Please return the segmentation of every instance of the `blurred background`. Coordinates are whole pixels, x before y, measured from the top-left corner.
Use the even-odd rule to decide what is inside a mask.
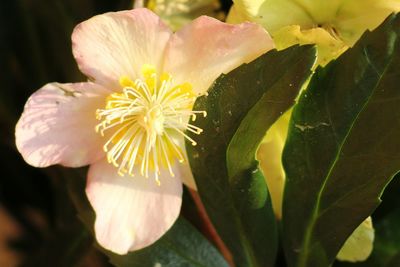
[[[14,140],[14,128],[28,97],[35,91],[48,82],[76,82],[85,80],[84,76],[80,73],[72,56],[70,37],[75,24],[101,13],[133,8],[134,2],[127,0],[2,0],[0,6],[0,160],[0,267],[27,266],[55,266],[60,267],[83,266],[111,266],[106,257],[94,247],[92,235],[83,225],[78,217],[69,193],[68,184],[71,179],[78,179],[82,190],[84,183],[84,170],[68,170],[59,166],[43,169],[39,169],[28,166],[16,150]],[[399,203],[400,193],[394,188],[399,188],[399,179],[395,179],[384,196],[384,203],[374,215],[374,222],[379,223],[380,219],[393,212],[391,203]],[[205,1],[190,1],[213,3],[205,8],[201,5],[191,5],[194,9],[188,11],[194,16],[210,12],[221,19],[231,6],[231,1]],[[192,207],[193,203],[184,200],[183,214],[202,231],[202,226],[196,222]],[[188,2],[185,0],[177,0],[176,2]],[[392,245],[398,248],[399,244]],[[161,2],[174,2],[166,0]]]

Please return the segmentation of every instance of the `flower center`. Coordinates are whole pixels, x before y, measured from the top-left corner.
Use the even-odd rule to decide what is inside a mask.
[[[312,29],[313,28],[320,28],[324,30],[332,36],[332,38],[336,39],[337,40],[343,40],[340,37],[339,33],[336,28],[335,28],[333,24],[327,23],[318,23],[320,24],[313,25]]]
[[[96,131],[104,136],[106,131],[109,131],[109,137],[103,148],[107,155],[108,161],[118,168],[118,173],[123,177],[126,173],[134,177],[134,170],[139,170],[142,176],[148,177],[151,171],[154,175],[156,182],[160,184],[159,177],[162,168],[167,168],[172,178],[174,174],[172,168],[175,161],[184,162],[185,158],[183,138],[188,139],[193,145],[197,143],[184,132],[189,131],[196,134],[202,133],[201,129],[190,123],[190,119],[195,120],[197,113],[206,116],[205,111],[191,111],[196,97],[189,82],[178,85],[173,85],[172,77],[165,73],[158,77],[154,67],[145,64],[142,69],[144,79],[137,79],[133,81],[126,77],[121,77],[120,82],[123,89],[121,93],[113,93],[107,99],[106,107],[96,111],[97,119],[102,120],[96,127]]]

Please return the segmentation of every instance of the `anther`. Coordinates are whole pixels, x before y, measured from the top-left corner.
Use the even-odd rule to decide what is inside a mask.
[[[120,79],[122,89],[121,93],[114,93],[110,95],[104,109],[96,109],[96,118],[101,121],[94,130],[104,136],[105,131],[110,131],[111,135],[103,147],[109,163],[114,165],[117,169],[117,173],[122,176],[127,175],[134,177],[134,173],[139,173],[146,178],[153,177],[157,185],[161,185],[160,178],[160,167],[163,165],[167,167],[171,177],[175,176],[172,168],[175,161],[182,163],[187,159],[176,141],[176,135],[190,141],[194,147],[198,143],[184,132],[189,131],[198,135],[202,133],[202,129],[189,123],[190,120],[195,121],[198,114],[207,115],[205,111],[191,111],[196,98],[192,92],[191,85],[187,83],[175,86],[170,75],[164,74],[159,78],[151,66],[146,65],[144,74],[145,80],[137,79],[133,82],[125,76]],[[169,133],[174,133],[170,137]]]

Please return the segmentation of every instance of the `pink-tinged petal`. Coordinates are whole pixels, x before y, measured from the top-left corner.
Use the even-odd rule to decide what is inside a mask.
[[[248,63],[269,50],[273,48],[273,42],[269,35],[261,26],[251,23],[244,23],[237,25],[226,24],[210,17],[202,16],[195,20],[178,32],[172,37],[166,52],[165,69],[167,72],[171,73],[176,83],[188,82],[192,84],[195,91],[199,93],[205,92],[214,80],[222,73],[226,73],[244,63]]]
[[[141,76],[141,69],[144,64],[150,64],[154,66],[158,69],[161,67],[162,59],[166,45],[172,33],[161,21],[158,16],[146,9],[141,8],[128,11],[114,12],[96,16],[88,20],[83,22],[76,27],[72,35],[73,53],[82,72],[99,84],[111,89],[115,89],[119,88],[119,79],[123,76],[128,76],[132,81]]]
[[[187,154],[186,149],[183,149],[184,157],[186,160],[186,162],[182,164],[174,163],[178,165],[177,166],[174,173],[176,177],[179,177],[183,183],[184,184],[191,189],[196,190],[197,192],[197,187],[190,167]],[[175,137],[175,141],[178,146],[182,148],[185,148],[185,142],[184,138],[180,137]]]
[[[95,230],[97,241],[105,248],[119,254],[125,254],[129,251],[141,249],[151,244],[160,238],[173,224],[179,215],[182,198],[182,183],[179,177],[170,177],[168,171],[163,171],[160,178],[161,185],[159,187],[154,178],[145,178],[136,172],[134,177],[126,175],[122,177],[117,174],[117,168],[103,160],[90,166],[86,191],[89,200],[93,207],[96,213]]]
[[[188,163],[184,164],[179,164],[178,167],[180,168],[176,168],[176,172],[175,175],[176,177],[180,177],[181,181],[188,187],[192,189],[197,191],[197,187],[195,181],[190,167]]]
[[[27,162],[31,165],[38,167],[45,167],[56,164],[60,164],[70,167],[77,167],[87,165],[98,160],[105,155],[102,149],[104,141],[101,140],[101,136],[95,132],[95,125],[99,123],[96,119],[96,109],[104,107],[106,98],[110,91],[92,83],[61,84],[57,83],[50,83],[41,88],[28,99],[23,112],[16,126],[16,144],[19,151]]]

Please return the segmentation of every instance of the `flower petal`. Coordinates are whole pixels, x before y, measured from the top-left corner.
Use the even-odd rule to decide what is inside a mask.
[[[235,12],[242,17],[247,17],[247,20],[256,22],[260,24],[272,34],[277,30],[283,27],[291,25],[300,25],[303,27],[311,27],[314,23],[314,18],[309,14],[308,6],[303,3],[305,1],[281,0],[272,0],[268,1],[264,0],[234,0]],[[232,19],[232,15],[229,15],[230,19]]]
[[[226,20],[227,23],[234,24],[239,24],[243,22],[250,21],[251,21],[251,18],[247,15],[243,9],[234,4],[235,5],[232,5],[228,13]]]
[[[175,176],[180,178],[183,183],[184,184],[191,189],[196,190],[197,192],[197,187],[190,167],[187,154],[185,140],[182,136],[175,136],[175,134],[174,133],[170,133],[178,147],[183,148],[182,151],[183,151],[185,160],[184,163],[178,163],[178,160],[174,163],[178,165],[175,169]]]
[[[175,176],[180,178],[183,183],[184,184],[191,189],[196,190],[197,192],[197,187],[191,170],[190,166],[188,163],[184,164],[175,163],[175,164],[179,164],[179,166],[176,170]],[[187,155],[186,158],[187,160]]]
[[[299,25],[293,25],[291,26],[284,27],[275,32],[273,36],[277,49],[281,50],[296,44],[304,45],[307,44],[317,44],[317,60],[314,66],[318,66],[319,65],[324,66],[330,62],[330,61],[339,57],[342,53],[348,49],[348,47],[342,40],[334,38],[329,32],[322,28],[313,28],[305,30],[301,30]]]
[[[206,15],[222,20],[224,19],[224,14],[221,10],[221,5],[218,0],[183,0],[176,1],[155,0],[151,1],[145,1],[147,2],[146,6],[160,16],[163,21],[168,25],[175,31],[179,29],[183,26],[189,23],[194,19],[202,15]]]
[[[267,33],[258,25],[251,23],[245,23],[237,25],[232,25],[224,23],[210,17],[202,16],[191,23],[175,34],[172,38],[166,52],[165,69],[167,72],[171,73],[176,83],[181,83],[188,82],[192,84],[195,92],[201,93],[205,92],[214,80],[222,73],[226,73],[242,64],[250,61],[273,48],[273,42]]]
[[[234,22],[246,20],[253,21],[259,23],[275,37],[276,32],[285,27],[289,27],[294,25],[298,25],[302,31],[317,27],[329,28],[345,42],[347,46],[352,46],[361,36],[367,29],[372,30],[382,23],[384,19],[392,13],[400,11],[400,2],[396,0],[332,0],[328,1],[324,0],[257,0],[234,0],[234,5],[228,17],[228,22]]]
[[[122,177],[118,175],[115,167],[104,160],[102,160],[92,165],[89,170],[86,192],[89,199],[96,213],[95,231],[98,242],[107,249],[119,254],[125,254],[129,251],[140,249],[149,245],[157,240],[172,226],[179,214],[181,205],[182,189],[182,184],[179,177],[170,177],[167,171],[162,172],[160,179],[161,184],[159,187],[153,178],[144,178],[137,172],[134,177],[128,176]]]
[[[344,1],[344,3],[338,12],[335,20],[332,24],[336,27],[337,32],[339,32],[341,38],[345,41],[347,45],[352,46],[361,36],[367,29],[372,30],[379,26],[391,13],[400,11],[400,1],[396,0],[354,0],[352,1]]]
[[[137,78],[141,77],[141,69],[144,64],[149,64],[154,66],[159,70],[161,66],[162,60],[166,45],[172,33],[161,21],[155,14],[148,10],[143,8],[128,11],[114,12],[96,16],[78,25],[74,30],[72,37],[74,55],[82,72],[104,86],[111,89],[119,89],[119,80],[122,76],[126,76],[133,80]]]
[[[375,235],[371,217],[368,217],[361,225],[357,227],[350,237],[348,238],[343,246],[337,255],[337,259],[343,261],[356,262],[360,261],[364,261],[368,258],[371,253],[373,249],[373,243]]]
[[[271,196],[274,213],[279,220],[282,216],[282,203],[285,180],[286,178],[282,163],[282,156],[283,150],[286,140],[290,117],[291,117],[292,110],[290,110],[282,115],[271,127],[267,132],[265,137],[260,145],[256,155],[257,159],[260,163],[260,167],[265,178]]]
[[[105,100],[110,91],[92,83],[85,83],[67,84],[51,83],[46,85],[33,94],[26,103],[24,111],[16,126],[16,144],[18,149],[26,161],[31,165],[38,167],[46,167],[55,164],[60,164],[70,167],[77,167],[87,165],[97,160],[103,156],[101,136],[95,133],[95,126],[98,122],[95,115],[96,109],[105,105]]]

